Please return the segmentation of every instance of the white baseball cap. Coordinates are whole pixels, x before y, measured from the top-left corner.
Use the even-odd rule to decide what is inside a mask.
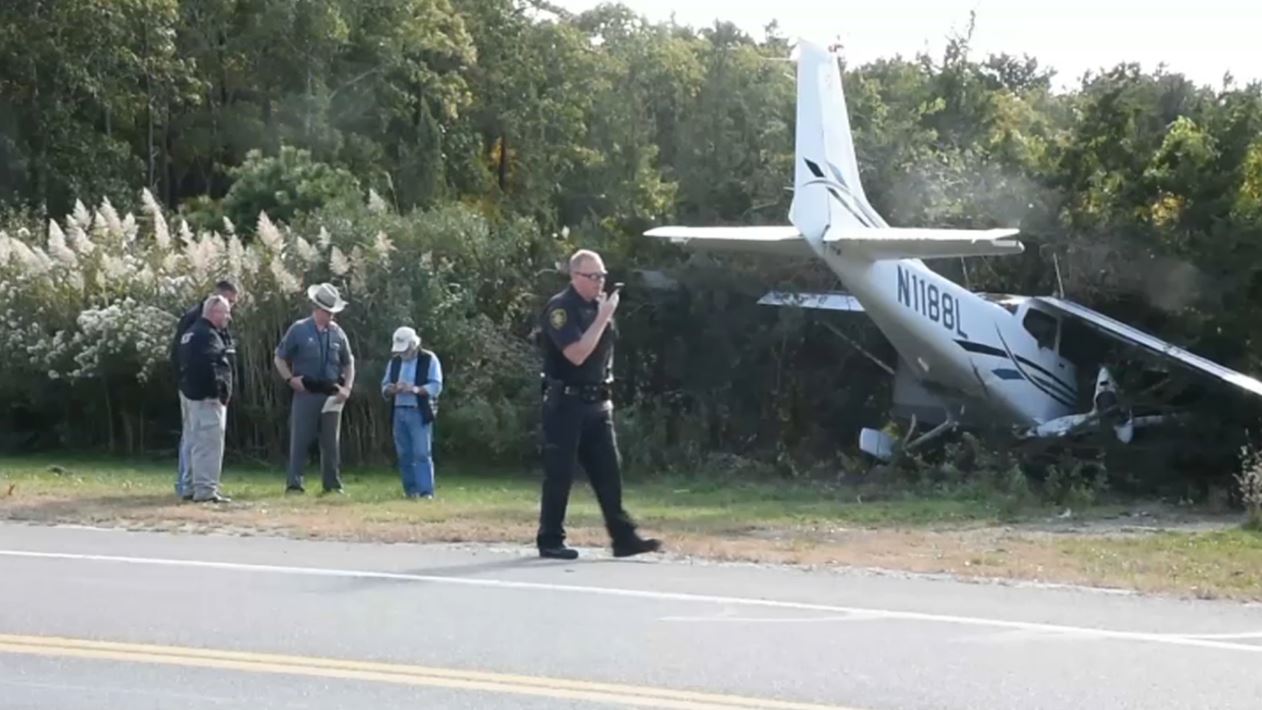
[[[392,337],[392,353],[400,353],[406,351],[411,347],[420,345],[421,339],[414,329],[410,327],[405,326],[397,328]]]

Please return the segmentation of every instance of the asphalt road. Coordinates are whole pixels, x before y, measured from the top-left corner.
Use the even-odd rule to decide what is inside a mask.
[[[662,557],[615,561],[596,549],[575,562],[539,561],[529,549],[328,543],[246,537],[181,535],[0,524],[0,708],[330,708],[839,707],[853,710],[999,708],[1257,709],[1262,706],[1262,606],[1172,600],[1071,589],[965,583],[899,575],[695,563]]]

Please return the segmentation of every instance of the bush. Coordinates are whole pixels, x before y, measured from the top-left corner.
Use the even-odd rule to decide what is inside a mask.
[[[183,210],[194,229],[212,231],[226,219],[251,234],[258,215],[265,213],[276,222],[292,223],[298,216],[312,213],[328,206],[348,207],[360,199],[361,187],[355,176],[345,169],[314,160],[309,151],[291,146],[282,146],[276,156],[266,156],[258,149],[248,151],[243,163],[227,170],[234,183],[220,202],[201,196],[188,201]]]
[[[230,449],[249,456],[282,459],[287,449],[288,396],[271,363],[273,348],[290,323],[310,313],[304,287],[320,281],[333,281],[351,305],[340,317],[356,357],[355,393],[343,417],[348,461],[385,460],[393,454],[386,405],[378,393],[393,329],[412,324],[443,362],[446,378],[437,448],[442,452],[456,445],[485,459],[517,461],[533,455],[531,385],[536,382],[532,347],[511,328],[534,306],[529,285],[505,273],[533,273],[534,235],[520,225],[493,225],[472,210],[455,205],[401,217],[371,197],[354,205],[327,205],[300,218],[297,229],[258,215],[255,239],[245,244],[228,222],[223,231],[194,232],[185,220],[174,224],[146,191],[143,216],[119,215],[106,200],[93,212],[80,203],[64,221],[49,223],[45,236],[24,228],[0,234],[0,320],[8,334],[8,347],[0,350],[0,404],[56,434],[55,446],[105,447],[130,452],[156,447],[172,450],[179,435],[178,403],[168,353],[177,317],[208,294],[216,280],[229,277],[242,287],[232,326],[239,347],[238,393],[230,413]],[[14,437],[9,445],[37,443],[29,437]],[[498,284],[496,290],[478,290],[479,283]]]
[[[1052,504],[1073,509],[1087,508],[1099,502],[1100,497],[1108,488],[1108,472],[1101,459],[1083,460],[1064,453],[1050,465],[1020,448],[1007,448],[999,438],[991,440],[970,432],[966,432],[935,451],[896,451],[890,466],[882,467],[886,474],[879,483],[887,488],[909,489],[920,496],[984,500],[994,502],[1003,517],[1014,517],[1032,506]]]
[[[1085,509],[1095,504],[1108,487],[1107,469],[1098,461],[1086,461],[1063,456],[1058,462],[1049,466],[1043,484],[1045,499],[1056,504],[1071,509]]]
[[[1240,449],[1240,470],[1235,476],[1241,501],[1245,508],[1247,515],[1246,528],[1262,531],[1262,455],[1250,442]]]

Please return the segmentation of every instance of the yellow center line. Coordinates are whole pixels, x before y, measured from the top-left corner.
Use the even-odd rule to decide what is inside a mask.
[[[628,685],[431,667],[425,666],[158,645],[110,642],[67,638],[0,634],[0,653],[75,658],[220,669],[245,672],[300,675],[524,695],[617,704],[639,707],[673,708],[680,710],[716,710],[753,707],[780,710],[857,710],[853,708]]]

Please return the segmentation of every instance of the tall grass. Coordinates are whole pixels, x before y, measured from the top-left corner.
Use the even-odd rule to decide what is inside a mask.
[[[0,402],[16,414],[0,449],[38,444],[128,452],[173,446],[178,436],[178,400],[168,353],[178,315],[204,298],[219,278],[233,279],[242,289],[231,326],[239,342],[238,390],[229,414],[231,449],[248,457],[276,459],[286,452],[289,392],[274,372],[271,355],[288,325],[309,314],[306,286],[323,281],[333,282],[351,304],[338,318],[350,338],[357,370],[354,394],[343,417],[344,454],[350,462],[385,459],[392,449],[387,410],[377,387],[387,362],[390,333],[400,325],[413,325],[444,362],[448,381],[438,446],[481,447],[490,455],[509,460],[533,453],[530,387],[534,382],[531,345],[511,328],[533,304],[534,284],[505,280],[491,298],[468,285],[503,277],[505,262],[517,273],[534,273],[532,261],[555,258],[552,251],[535,243],[538,236],[521,224],[493,225],[471,210],[455,205],[405,216],[394,214],[373,194],[361,204],[332,206],[283,226],[260,212],[252,234],[243,234],[225,218],[221,229],[194,233],[187,221],[169,213],[145,190],[141,215],[120,215],[106,199],[93,211],[81,202],[65,218],[37,226],[19,219],[0,226],[0,325],[6,332],[6,347],[0,349]]]

